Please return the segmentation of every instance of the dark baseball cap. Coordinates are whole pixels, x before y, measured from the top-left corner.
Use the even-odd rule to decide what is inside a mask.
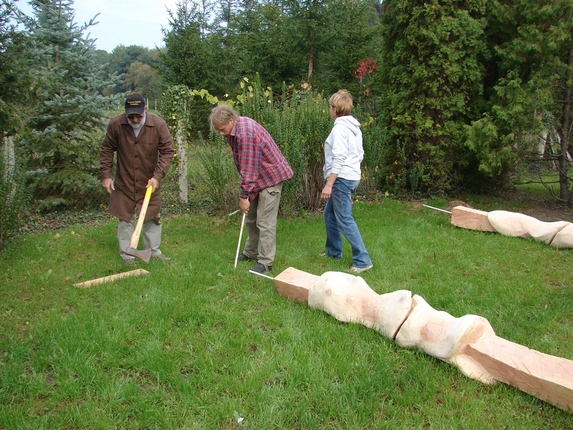
[[[132,94],[126,98],[125,107],[125,111],[126,115],[135,114],[143,114],[146,103],[142,95],[138,94]]]

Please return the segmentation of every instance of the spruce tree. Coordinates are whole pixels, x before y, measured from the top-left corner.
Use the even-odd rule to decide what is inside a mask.
[[[110,99],[101,95],[104,89],[116,84],[117,77],[107,77],[103,69],[104,65],[98,63],[94,41],[83,36],[85,30],[96,23],[95,18],[80,26],[74,20],[73,0],[31,0],[34,16],[26,20],[32,54],[30,66],[34,79],[32,90],[36,105],[29,122],[34,136],[25,142],[25,148],[29,156],[31,168],[35,170],[38,180],[37,196],[48,206],[61,205],[65,206],[78,205],[92,197],[100,190],[98,162],[98,150],[101,138],[95,132],[102,129],[105,117],[103,109],[112,105]]]

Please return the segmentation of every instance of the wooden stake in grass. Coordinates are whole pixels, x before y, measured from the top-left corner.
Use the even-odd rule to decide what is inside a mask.
[[[132,271],[120,273],[112,275],[91,280],[79,283],[74,284],[75,287],[82,288],[88,288],[92,286],[114,281],[120,279],[129,277],[138,276],[145,274],[149,274],[148,270],[141,269],[137,269]]]
[[[486,319],[475,315],[467,315],[457,318],[445,312],[435,310],[421,297],[405,290],[379,295],[371,289],[361,277],[339,272],[327,272],[319,277],[290,267],[274,278],[275,287],[281,296],[307,303],[311,307],[325,311],[340,321],[360,323],[379,332],[404,347],[415,347],[437,358],[457,366],[464,375],[487,384],[494,384],[499,381],[515,387],[564,410],[573,412],[573,361],[541,353],[498,337]]]

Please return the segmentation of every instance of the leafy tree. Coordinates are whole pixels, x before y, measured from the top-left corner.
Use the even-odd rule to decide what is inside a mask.
[[[328,93],[333,93],[342,88],[350,90],[357,98],[362,96],[359,80],[355,79],[353,72],[361,60],[371,58],[377,62],[381,55],[381,12],[378,1],[366,1],[339,0],[327,2],[325,21],[319,24],[324,38],[324,45],[316,50],[314,73],[314,77],[311,81],[314,86]],[[373,81],[369,89],[379,94],[380,86]]]
[[[30,56],[26,49],[25,34],[16,30],[17,10],[13,0],[1,0],[0,19],[0,136],[12,136],[17,132],[21,132],[25,126],[24,113],[26,105],[29,101],[30,74],[27,69],[26,59]]]
[[[93,40],[85,39],[82,34],[94,21],[79,27],[74,21],[73,0],[32,0],[32,5],[35,17],[26,20],[27,31],[29,35],[32,55],[29,66],[34,72],[34,84],[31,91],[38,103],[29,122],[34,136],[24,141],[24,148],[30,161],[30,167],[36,171],[38,179],[37,197],[44,200],[44,205],[72,205],[82,201],[87,196],[92,196],[99,191],[98,155],[99,139],[94,136],[94,131],[101,129],[105,115],[102,108],[110,106],[110,100],[101,94],[103,89],[116,83],[112,79],[106,80],[102,66],[97,63]]]
[[[296,85],[308,81],[321,90],[335,91],[341,87],[358,87],[352,73],[361,58],[377,57],[379,37],[380,8],[377,0],[332,0],[320,2],[315,0],[289,0],[241,2],[234,0],[211,3],[186,0],[178,3],[177,9],[171,13],[170,30],[165,32],[166,50],[162,53],[163,73],[168,84],[182,84],[195,88],[206,88],[214,94],[229,94],[233,96],[241,92],[237,85],[243,77],[258,74],[265,83],[279,89],[283,82]]]
[[[151,99],[158,99],[161,94],[161,79],[157,70],[153,69],[150,65],[135,61],[130,66],[128,72],[125,76],[124,80],[126,89],[131,92],[136,92],[142,94]]]
[[[297,83],[306,79],[306,53],[297,49],[296,44],[296,38],[292,37],[293,31],[289,17],[284,12],[280,4],[272,2],[264,4],[259,4],[243,11],[236,17],[237,35],[236,42],[239,53],[237,57],[241,59],[237,73],[238,77],[259,75],[262,81],[273,87],[280,88],[282,82]]]
[[[160,63],[159,54],[159,50],[150,50],[146,47],[134,45],[127,46],[119,45],[100,63],[107,65],[103,68],[111,77],[115,74],[122,76],[122,78],[114,88],[114,93],[121,93],[127,91],[134,84],[125,82],[125,78],[129,71],[131,65],[135,62],[139,62],[155,69],[159,67]],[[99,49],[97,53],[101,56]]]
[[[192,90],[183,85],[176,85],[168,88],[164,95],[161,105],[161,114],[165,119],[175,141],[176,155],[174,159],[174,166],[178,173],[179,202],[188,204],[188,180],[189,176],[187,151],[191,136],[204,136],[208,134],[208,125],[206,119],[213,105],[217,103],[218,99],[212,96],[205,90]],[[227,162],[211,164],[205,161],[214,160],[206,155],[205,151],[201,150],[199,156],[205,166],[212,165],[212,169],[205,169],[209,180],[205,181],[211,189],[212,195],[216,197],[215,202],[225,200],[222,196],[228,192],[229,171],[236,175],[236,169],[229,169],[229,163],[233,162],[226,157]],[[224,157],[214,157],[218,161],[222,161]],[[169,177],[166,185],[169,189]]]
[[[328,32],[324,30],[331,28],[331,23],[328,19],[327,7],[327,3],[319,0],[284,0],[289,14],[290,20],[289,30],[294,34],[298,35],[295,46],[304,53],[306,57],[307,71],[306,79],[310,82],[314,73],[319,53],[323,51],[329,40]]]

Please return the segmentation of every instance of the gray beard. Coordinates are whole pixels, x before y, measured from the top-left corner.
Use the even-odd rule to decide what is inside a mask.
[[[135,124],[130,121],[128,117],[128,122],[132,127],[135,130],[139,130],[145,124],[146,118],[146,112],[144,112],[143,117],[140,123],[139,124]]]

